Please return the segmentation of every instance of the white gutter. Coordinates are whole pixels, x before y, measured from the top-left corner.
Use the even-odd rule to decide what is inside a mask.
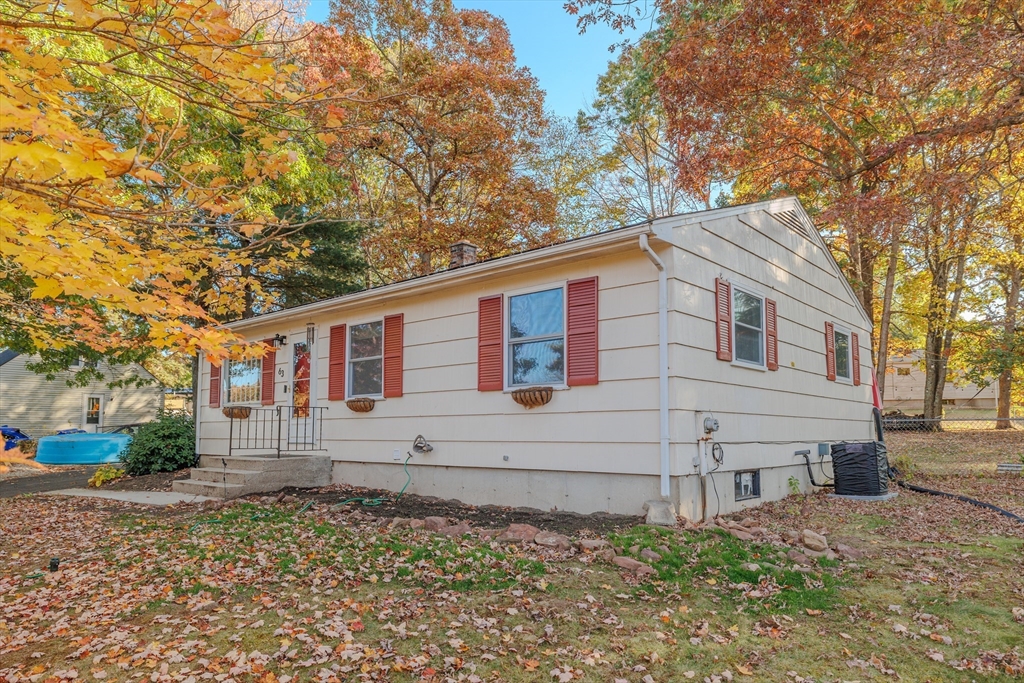
[[[666,498],[670,497],[669,402],[668,356],[668,305],[667,274],[664,263],[650,247],[647,234],[640,234],[639,245],[658,270],[658,311],[659,333],[659,405],[660,427],[660,473],[661,497]]]

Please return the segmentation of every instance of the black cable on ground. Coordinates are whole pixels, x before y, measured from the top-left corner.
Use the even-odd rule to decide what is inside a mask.
[[[1024,523],[1024,518],[1000,507],[961,495],[930,489],[910,484],[901,479],[897,479],[897,484],[902,487],[912,491],[956,499],[976,506],[992,510],[1002,515],[1021,523]]]

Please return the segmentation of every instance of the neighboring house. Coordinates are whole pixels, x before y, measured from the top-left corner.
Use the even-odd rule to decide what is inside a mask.
[[[925,381],[926,374],[923,366],[924,352],[920,350],[912,352],[909,356],[892,358],[887,362],[883,402],[886,410],[898,410],[910,414],[922,414],[924,409]],[[942,404],[947,407],[995,410],[997,401],[997,385],[995,381],[983,387],[951,377],[944,385]]]
[[[106,378],[102,381],[94,381],[84,387],[69,387],[66,382],[69,375],[77,371],[74,367],[51,380],[30,370],[25,365],[34,358],[7,350],[0,350],[0,423],[19,428],[34,439],[60,430],[77,428],[92,432],[124,425],[150,421],[163,406],[163,388],[156,384],[152,375],[138,365],[116,366],[101,365],[100,370]],[[107,382],[129,376],[136,375],[155,383],[142,387],[110,388]]]
[[[638,514],[647,499],[669,499],[689,518],[723,513],[786,496],[793,478],[807,489],[807,469],[797,451],[809,449],[817,460],[819,443],[871,439],[870,321],[803,208],[790,198],[659,219],[484,262],[475,262],[475,248],[463,242],[453,246],[453,266],[446,271],[231,323],[231,330],[275,346],[262,360],[201,364],[197,450],[218,467],[232,468],[221,456],[275,452],[274,439],[284,453],[316,448],[333,462],[333,481],[398,491],[407,480],[401,465],[411,451],[409,492],[483,503]],[[551,402],[528,410],[513,400],[515,389],[553,387]],[[249,418],[228,420],[224,407],[246,406]],[[421,434],[434,450],[420,454],[410,445]],[[205,481],[222,481],[211,464]]]

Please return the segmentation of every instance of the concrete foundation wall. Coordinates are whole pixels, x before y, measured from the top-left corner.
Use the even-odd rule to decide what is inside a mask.
[[[637,515],[644,514],[642,502],[659,498],[659,478],[655,475],[640,475],[532,470],[508,470],[430,465],[426,463],[431,456],[416,456],[407,465],[411,480],[405,493],[458,500],[471,505],[493,504],[517,507],[524,506],[547,510],[557,509],[583,513],[602,512]],[[706,517],[730,513],[790,495],[790,477],[796,477],[801,493],[812,490],[803,460],[797,465],[761,469],[761,497],[737,501],[734,497],[733,471],[720,471],[710,475],[707,485]],[[407,477],[401,463],[334,461],[332,481],[399,492],[406,483]],[[672,477],[672,499],[679,502],[678,513],[687,519],[700,520],[704,514],[699,475]],[[815,480],[822,484],[823,478],[816,459],[814,463]],[[826,474],[831,477],[831,464],[826,460],[823,467]]]

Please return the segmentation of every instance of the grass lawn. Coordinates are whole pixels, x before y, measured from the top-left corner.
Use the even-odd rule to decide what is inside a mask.
[[[0,500],[0,680],[279,681],[683,681],[687,680],[828,681],[883,680],[927,681],[1016,680],[1024,676],[1024,525],[957,501],[906,492],[882,505],[839,501],[822,495],[790,497],[748,513],[772,534],[810,528],[869,553],[853,563],[823,559],[804,574],[779,556],[785,546],[741,542],[719,529],[687,530],[638,526],[607,537],[628,556],[649,548],[660,555],[651,578],[639,580],[589,553],[508,546],[468,537],[459,540],[411,529],[395,530],[326,504],[240,504],[215,513],[197,508],[147,509],[108,501],[31,497]],[[59,573],[44,570],[51,556],[61,558]],[[1020,498],[1021,477],[1005,485]]]

